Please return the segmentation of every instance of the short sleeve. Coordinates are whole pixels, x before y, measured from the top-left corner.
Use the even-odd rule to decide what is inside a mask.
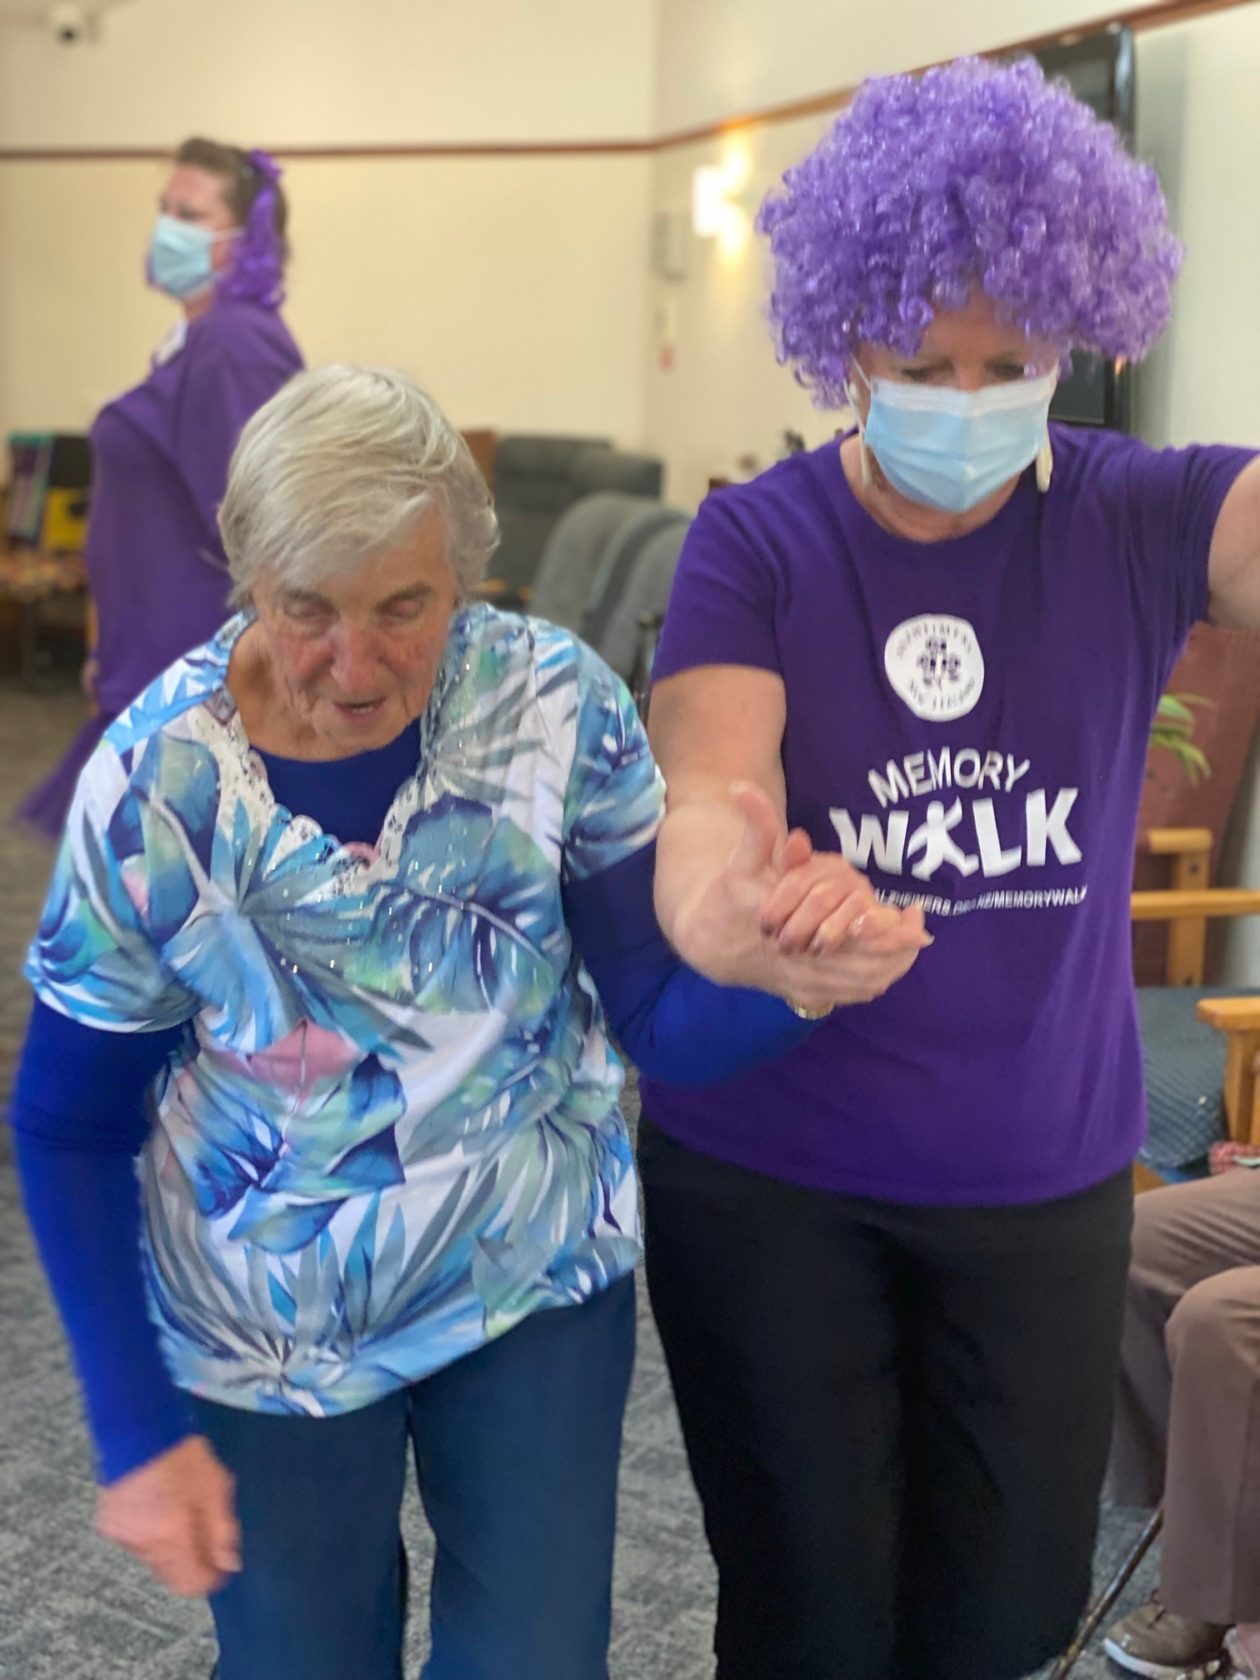
[[[1194,623],[1208,615],[1208,556],[1220,509],[1237,476],[1253,458],[1253,452],[1237,448],[1204,446],[1156,451],[1137,444],[1125,453],[1119,490],[1125,500],[1124,521],[1134,538],[1131,559],[1139,573],[1134,582],[1148,604],[1161,599],[1167,603],[1167,619],[1162,628],[1167,658],[1174,659]]]
[[[777,577],[772,555],[745,513],[752,493],[737,487],[712,494],[701,506],[684,543],[653,668],[653,681],[705,664],[735,664],[782,672],[775,629]]]
[[[664,812],[664,784],[650,751],[645,730],[626,686],[595,655],[584,649],[579,655],[575,751],[565,795],[563,879],[568,882],[584,880],[616,865],[653,841]]]
[[[116,750],[106,740],[85,766],[72,805],[38,929],[23,970],[40,1001],[83,1025],[114,1031],[141,1031],[171,1028],[189,1020],[196,1013],[197,999],[166,966],[148,917],[153,881],[136,800]]]

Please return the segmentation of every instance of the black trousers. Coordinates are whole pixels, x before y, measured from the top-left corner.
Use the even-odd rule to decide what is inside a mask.
[[[912,1208],[794,1186],[696,1153],[642,1120],[639,1156],[645,1193],[648,1282],[719,1578],[717,1680],[1015,1680],[1054,1656],[1069,1640],[1088,1595],[1100,1489],[1109,1445],[1133,1210],[1128,1172],[1069,1199],[1007,1208]]]

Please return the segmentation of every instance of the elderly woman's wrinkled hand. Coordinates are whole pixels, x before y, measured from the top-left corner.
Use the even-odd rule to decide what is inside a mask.
[[[747,913],[756,915],[762,942],[757,974],[732,972],[727,983],[755,984],[780,994],[802,1009],[822,1010],[835,1005],[867,1001],[881,994],[907,971],[923,948],[931,943],[919,909],[899,910],[879,903],[867,878],[837,853],[816,851],[802,829],[789,832],[768,796],[756,785],[742,783],[732,786],[731,798],[743,818],[743,832],[726,866],[707,893],[708,913],[716,922],[724,915],[730,919],[732,943],[738,938],[738,924]]]
[[[837,853],[815,852],[806,860],[784,872],[762,907],[761,926],[764,936],[776,940],[784,955],[834,956],[846,947],[859,946],[868,956],[890,955],[905,948],[924,948],[934,942],[924,930],[922,910],[916,907],[900,910],[878,902],[866,879]]]
[[[849,905],[823,920],[822,928],[798,954],[778,948],[778,990],[795,1006],[812,1012],[848,1004],[868,1002],[882,995],[913,966],[921,951],[934,942],[924,929],[922,910],[918,906],[899,910],[882,904],[853,916]]]
[[[239,1527],[234,1508],[234,1481],[203,1437],[193,1435],[99,1491],[97,1506],[97,1532],[132,1553],[172,1592],[181,1596],[203,1596],[212,1592],[241,1567]]]
[[[838,853],[812,851],[792,857],[780,847],[778,876],[761,907],[761,932],[775,952],[776,989],[798,1007],[812,1011],[875,999],[909,971],[920,951],[933,944],[919,906],[900,909],[879,903],[868,880]],[[739,788],[732,791],[747,826],[766,836],[780,819],[760,789]]]

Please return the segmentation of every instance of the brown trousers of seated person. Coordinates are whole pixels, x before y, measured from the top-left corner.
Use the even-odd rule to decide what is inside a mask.
[[[1216,1178],[1151,1191],[1137,1198],[1110,1480],[1111,1495],[1120,1504],[1154,1506],[1162,1499],[1165,1507],[1160,1592],[1168,1609],[1217,1624],[1260,1620],[1260,1170],[1235,1168]]]

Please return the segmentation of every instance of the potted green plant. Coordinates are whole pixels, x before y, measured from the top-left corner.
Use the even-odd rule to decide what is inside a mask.
[[[1210,763],[1202,749],[1192,741],[1197,720],[1193,708],[1212,704],[1200,696],[1166,693],[1160,698],[1151,730],[1150,749],[1163,748],[1172,754],[1192,787],[1211,774]]]

